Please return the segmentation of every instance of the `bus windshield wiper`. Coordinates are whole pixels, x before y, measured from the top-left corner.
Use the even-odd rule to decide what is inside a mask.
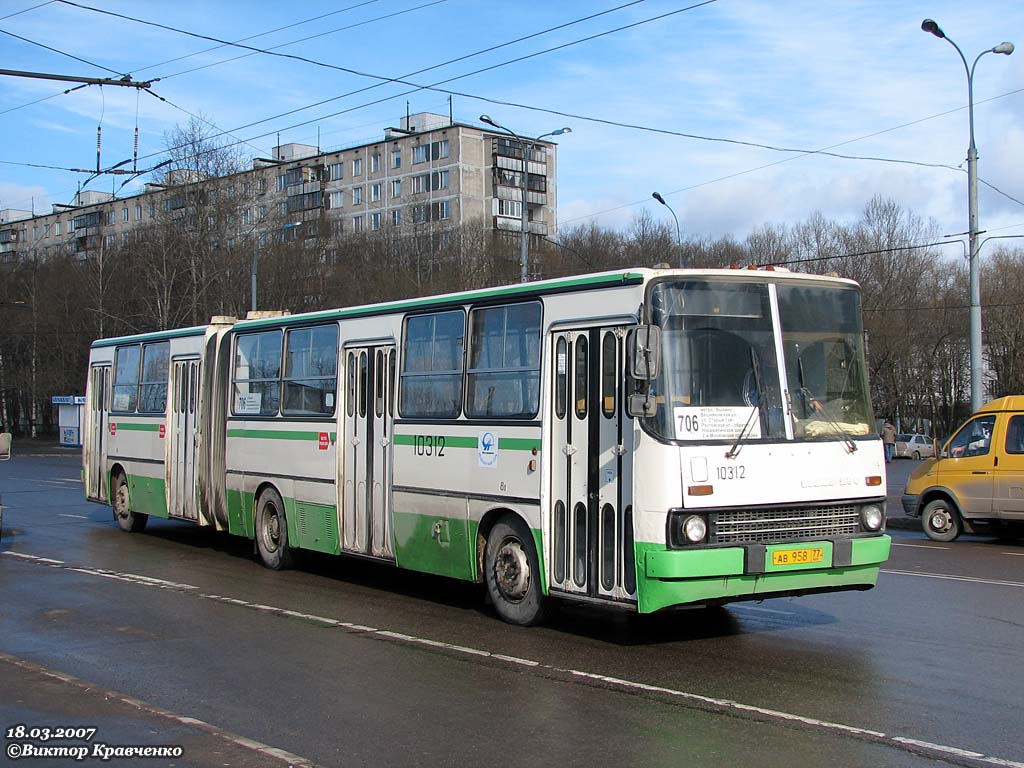
[[[835,434],[841,437],[849,453],[857,451],[857,446],[851,435],[834,420],[821,402],[815,398],[805,384],[803,365],[798,352],[797,357],[797,367],[799,390],[806,408],[809,404],[811,410],[821,415],[832,428]]]
[[[835,434],[841,438],[849,453],[853,453],[857,450],[857,446],[851,435],[837,422],[833,419],[823,403],[813,397],[810,391],[801,386],[801,393],[806,400],[810,403],[812,410],[819,414],[832,428]]]
[[[755,386],[758,400],[757,405],[759,416],[762,422],[762,430],[768,431],[768,415],[767,406],[763,384],[761,367],[757,353],[753,346],[750,349],[752,369]]]

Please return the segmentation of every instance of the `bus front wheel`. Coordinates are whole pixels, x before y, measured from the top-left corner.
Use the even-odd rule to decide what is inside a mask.
[[[530,530],[520,518],[507,514],[493,527],[488,535],[484,561],[486,586],[490,597],[500,617],[508,623],[524,626],[537,624],[544,618],[544,597],[541,592],[538,558]]]
[[[113,515],[120,528],[127,532],[140,532],[145,528],[148,521],[148,515],[131,511],[128,482],[124,474],[118,473],[114,478]]]
[[[930,539],[941,542],[950,542],[956,539],[962,533],[962,524],[958,513],[951,503],[943,499],[937,499],[926,505],[922,512],[922,526],[925,533]]]
[[[281,497],[274,489],[267,489],[260,496],[256,511],[255,532],[257,547],[261,559],[265,566],[274,570],[289,568],[292,564],[293,554],[289,543],[285,507]]]

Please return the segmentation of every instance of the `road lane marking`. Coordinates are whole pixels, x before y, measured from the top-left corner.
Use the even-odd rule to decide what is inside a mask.
[[[905,547],[920,548],[940,550],[946,550],[950,549],[949,547],[933,545],[921,544],[908,544],[892,542],[891,546],[898,547]]]
[[[73,572],[104,577],[141,585],[181,592],[188,595],[289,618],[298,618],[412,647],[428,648],[530,668],[576,680],[589,681],[620,690],[656,694],[687,702],[700,708],[733,715],[742,714],[753,715],[756,719],[799,724],[808,728],[831,734],[841,734],[881,744],[913,754],[922,754],[948,761],[969,760],[960,765],[991,765],[1006,768],[1024,768],[1024,763],[951,746],[943,745],[868,729],[685,691],[568,668],[559,667],[541,662],[344,621],[200,591],[198,587],[160,579],[99,569],[71,566],[61,561],[7,550],[0,553],[18,558],[24,561]],[[887,571],[901,575],[930,576],[941,578],[962,578],[900,571]],[[1024,586],[1014,582],[996,582],[974,579],[960,579],[1016,586]]]
[[[83,519],[87,520],[90,519],[89,517],[82,515],[62,513],[58,513],[58,516],[73,518]]]
[[[271,757],[281,762],[302,768],[317,768],[315,763],[307,759],[278,748],[233,733],[195,718],[174,713],[144,701],[110,689],[104,689],[73,676],[47,668],[5,653],[0,653],[0,662],[4,662],[43,676],[52,678],[85,691],[93,691],[147,713],[191,727],[255,752]]]
[[[1024,588],[1024,583],[1012,581],[985,579],[980,578],[950,575],[889,569],[881,569],[882,573],[948,580],[968,582],[973,583]]]
[[[1014,552],[1004,552],[1000,554],[1003,554],[1013,556],[1024,556],[1024,553]]]

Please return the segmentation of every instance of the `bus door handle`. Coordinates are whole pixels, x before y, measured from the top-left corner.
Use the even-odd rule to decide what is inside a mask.
[[[578,449],[574,446],[570,444],[564,445],[561,450],[565,456],[571,456],[576,453]]]
[[[361,442],[360,438],[356,436],[353,436],[350,440],[351,445],[356,446]]]
[[[380,444],[382,447],[386,447],[390,444],[390,440],[387,438],[381,438],[380,440]]]
[[[977,475],[985,475],[989,474],[989,472],[985,471],[972,471],[972,474]]]

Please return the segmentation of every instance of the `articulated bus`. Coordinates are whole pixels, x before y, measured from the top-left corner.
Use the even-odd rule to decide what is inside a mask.
[[[618,605],[637,612],[820,592],[871,589],[891,547],[885,526],[884,460],[869,400],[858,284],[848,280],[765,269],[677,270],[637,269],[304,314],[255,313],[243,320],[215,316],[206,326],[98,340],[91,346],[83,478],[88,499],[110,505],[121,529],[140,532],[150,516],[182,520],[252,539],[265,566],[286,568],[300,549],[374,559],[412,570],[483,583],[500,617],[515,624],[536,624],[552,598]]]

